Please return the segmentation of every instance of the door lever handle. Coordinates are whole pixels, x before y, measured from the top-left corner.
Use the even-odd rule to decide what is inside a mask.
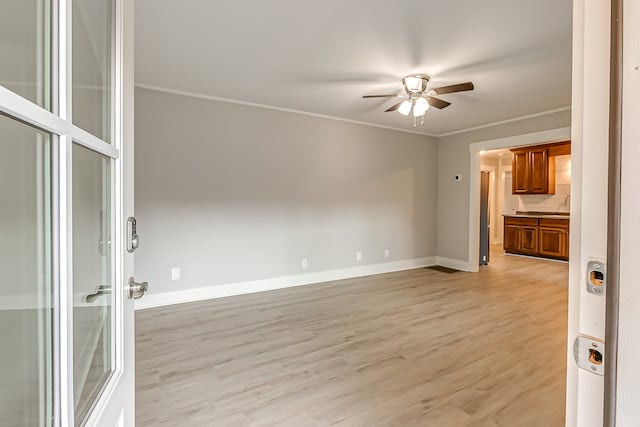
[[[110,294],[111,292],[111,288],[107,286],[103,285],[102,285],[98,287],[96,292],[92,294],[87,295],[85,298],[85,302],[90,303],[91,303],[96,300],[98,296]]]
[[[135,282],[134,277],[130,277],[128,284],[128,299],[138,299],[142,297],[148,290],[148,282]]]

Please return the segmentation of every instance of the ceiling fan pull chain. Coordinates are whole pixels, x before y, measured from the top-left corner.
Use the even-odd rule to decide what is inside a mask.
[[[416,128],[417,124],[416,122],[416,118],[414,115],[413,122],[414,120],[413,127]]]
[[[421,125],[424,125],[424,116],[425,115],[421,116]]]

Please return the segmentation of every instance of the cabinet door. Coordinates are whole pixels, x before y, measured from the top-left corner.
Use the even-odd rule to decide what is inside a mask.
[[[539,227],[539,254],[554,257],[564,257],[567,238],[566,230],[560,229]]]
[[[504,251],[519,251],[520,245],[520,227],[511,225],[505,225],[504,230]]]
[[[529,193],[547,194],[549,189],[549,168],[548,149],[538,149],[532,148],[529,152]]]
[[[538,251],[538,227],[521,227],[519,239],[520,239],[520,251],[524,253],[532,254],[536,254]]]
[[[569,231],[570,230],[567,229],[563,230],[563,240],[562,253],[561,257],[564,259],[568,260],[569,258],[569,240],[570,242],[569,235]]]
[[[529,150],[513,150],[514,155],[512,163],[512,194],[524,194],[529,192],[529,168],[530,164],[529,157]]]

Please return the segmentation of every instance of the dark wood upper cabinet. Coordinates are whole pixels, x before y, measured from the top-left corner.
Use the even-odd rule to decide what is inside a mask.
[[[570,154],[570,142],[562,142],[564,143],[551,144],[513,149],[512,178],[512,194],[555,194],[555,156],[566,154]]]
[[[529,193],[529,150],[512,150],[514,154],[512,168],[512,194],[524,194]]]
[[[543,149],[531,149],[529,152],[529,158],[530,164],[529,171],[530,193],[539,194],[555,194],[555,157],[549,157],[547,148]]]

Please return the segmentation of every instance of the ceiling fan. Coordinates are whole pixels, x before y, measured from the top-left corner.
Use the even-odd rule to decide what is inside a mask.
[[[442,87],[426,89],[431,76],[424,74],[412,74],[401,79],[406,93],[401,94],[377,95],[366,95],[362,98],[407,98],[390,107],[384,112],[390,112],[397,111],[401,114],[406,116],[413,111],[414,123],[415,128],[417,117],[421,117],[421,124],[424,124],[424,115],[430,106],[440,109],[448,107],[451,103],[435,97],[437,95],[441,95],[465,91],[473,90],[474,86],[472,82],[461,83]]]

